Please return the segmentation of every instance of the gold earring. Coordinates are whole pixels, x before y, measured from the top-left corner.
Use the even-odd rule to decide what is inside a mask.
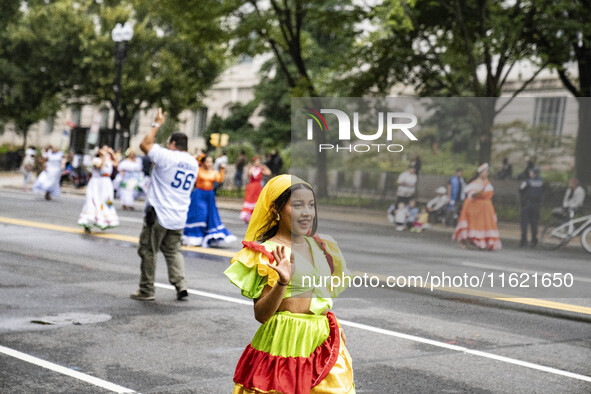
[[[276,215],[276,220],[279,221],[280,221],[280,215],[278,212]]]

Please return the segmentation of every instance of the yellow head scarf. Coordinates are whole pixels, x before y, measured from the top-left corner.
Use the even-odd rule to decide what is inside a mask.
[[[311,187],[308,183],[297,177],[289,174],[283,174],[275,177],[269,180],[261,192],[253,212],[245,237],[245,241],[255,241],[259,231],[270,221],[273,221],[272,226],[277,222],[275,218],[271,218],[272,214],[271,209],[271,204],[284,192],[293,185],[298,184],[305,184]]]

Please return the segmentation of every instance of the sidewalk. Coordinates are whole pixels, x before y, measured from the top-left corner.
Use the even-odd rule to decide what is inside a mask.
[[[363,208],[357,208],[341,206],[318,206],[318,213],[319,217],[331,220],[352,223],[363,223],[381,226],[394,227],[388,222],[386,212],[381,210],[375,210]],[[520,240],[521,235],[519,223],[498,223],[500,233],[502,239]],[[242,207],[242,200],[237,198],[219,197],[216,200],[218,208],[232,210],[240,211]],[[440,224],[435,224],[426,231],[432,231],[444,233],[449,233],[450,239],[455,227],[450,227]]]
[[[349,223],[363,223],[381,226],[392,226],[387,220],[386,211],[361,208],[346,207],[336,206],[323,206],[319,208],[319,217]],[[22,188],[23,176],[17,171],[12,172],[0,172],[0,188]],[[520,240],[520,227],[518,223],[499,222],[498,225],[502,240]],[[217,205],[221,209],[240,211],[242,207],[242,199],[226,197],[217,197]],[[448,233],[451,239],[454,228],[445,226],[440,224],[436,224],[426,231],[432,231],[442,233]],[[62,186],[62,193],[66,194],[85,195],[85,188],[77,189],[69,185]]]

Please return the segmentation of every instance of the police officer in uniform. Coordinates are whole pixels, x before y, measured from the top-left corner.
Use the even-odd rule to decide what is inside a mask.
[[[538,241],[537,234],[541,200],[543,191],[543,181],[539,174],[539,167],[529,169],[529,175],[528,179],[523,181],[520,186],[520,191],[522,207],[521,212],[521,239],[520,246],[523,247],[527,246],[527,233],[528,225],[531,225],[531,247],[535,247]]]

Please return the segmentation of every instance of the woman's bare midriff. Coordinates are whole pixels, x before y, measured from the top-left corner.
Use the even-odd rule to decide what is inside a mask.
[[[293,297],[283,299],[277,311],[288,311],[293,313],[314,314],[310,310],[310,306],[311,298],[305,296],[307,295],[301,295],[303,296]],[[325,311],[321,314],[326,314],[327,311]]]

